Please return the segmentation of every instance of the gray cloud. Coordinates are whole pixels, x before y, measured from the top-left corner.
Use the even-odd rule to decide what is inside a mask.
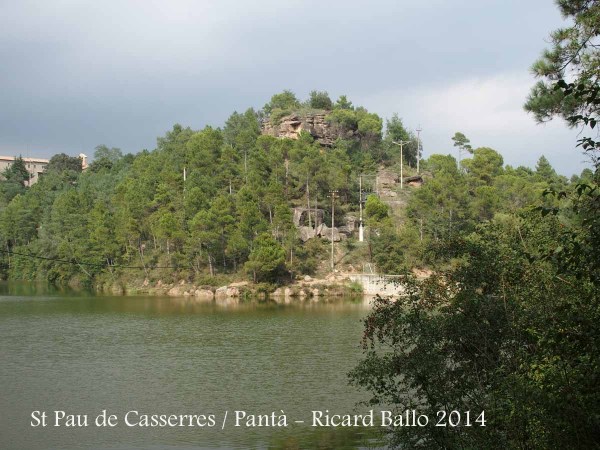
[[[253,1],[56,1],[0,3],[0,84],[0,153],[27,153],[48,156],[56,152],[90,152],[100,142],[132,152],[155,146],[155,139],[177,122],[197,128],[210,124],[220,126],[232,111],[262,106],[273,93],[289,88],[303,98],[311,89],[327,89],[333,96],[343,94],[386,117],[396,111],[413,127],[420,123],[427,131],[423,134],[426,148],[442,152],[452,151],[448,134],[456,131],[436,117],[441,104],[434,101],[436,95],[445,95],[475,80],[488,85],[485,99],[494,104],[507,90],[489,88],[497,75],[519,78],[519,89],[509,91],[517,97],[527,93],[529,66],[542,50],[547,34],[562,23],[553,2],[542,0],[519,2],[514,0],[398,1]],[[556,126],[541,145],[542,130],[519,111],[524,98],[514,98],[503,117],[492,111],[491,117],[513,118],[502,130],[479,121],[472,134],[481,145],[497,146],[509,163],[529,163],[544,152],[562,173],[581,171],[577,150],[564,148],[572,144],[572,132]],[[447,104],[447,111],[455,111],[452,124],[469,135],[470,111],[483,109],[476,92],[467,92],[461,105]],[[416,101],[415,93],[430,100],[426,104]]]

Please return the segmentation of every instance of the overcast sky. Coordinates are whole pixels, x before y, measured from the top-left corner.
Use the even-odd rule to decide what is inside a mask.
[[[289,88],[303,100],[312,89],[327,90],[334,99],[341,94],[387,119],[396,111],[409,129],[421,125],[425,154],[455,152],[450,138],[456,130],[465,133],[475,147],[488,145],[501,153],[508,164],[533,166],[543,153],[561,174],[580,173],[586,159],[574,145],[578,134],[559,120],[540,126],[521,109],[533,80],[529,68],[547,44],[549,31],[565,24],[552,0],[483,0],[309,1],[305,0],[203,1],[174,0],[164,1],[0,0],[0,154],[47,157],[60,152],[92,155],[94,147],[102,143],[129,152],[155,148],[156,139],[177,123],[199,129],[206,125],[221,126],[232,111],[263,107],[273,93]]]

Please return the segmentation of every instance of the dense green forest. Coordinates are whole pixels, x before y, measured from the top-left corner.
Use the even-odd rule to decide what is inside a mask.
[[[599,142],[596,128],[600,110],[599,66],[600,1],[559,0],[557,4],[571,26],[551,33],[551,46],[532,67],[539,80],[524,105],[540,122],[559,116],[582,131],[572,152],[585,151],[595,168],[566,183],[541,159],[535,171],[502,168],[499,156],[489,149],[476,150],[473,158],[464,161],[467,174],[456,175],[456,165],[447,157],[432,156],[428,162],[435,178],[413,197],[411,217],[423,216],[431,242],[426,251],[432,260],[450,262],[424,281],[406,275],[404,295],[378,299],[372,313],[365,319],[364,347],[365,357],[350,375],[352,382],[370,391],[372,404],[389,406],[399,413],[411,408],[439,420],[439,410],[453,415],[454,424],[436,427],[399,427],[388,431],[393,448],[591,449],[600,447],[600,193],[597,185],[600,178]],[[436,222],[422,206],[428,201],[439,206]],[[425,195],[440,180],[439,191],[444,200]],[[458,134],[454,142],[468,150],[468,139]],[[485,419],[485,428],[475,422],[475,418]],[[442,193],[442,187],[451,187],[453,194]],[[451,207],[455,210],[453,223],[449,219]],[[465,422],[470,411],[470,426]]]
[[[304,274],[316,274],[328,257],[328,245],[320,240],[301,241],[292,220],[292,207],[309,205],[325,209],[325,223],[331,223],[329,193],[337,190],[336,225],[342,225],[346,214],[358,215],[360,173],[364,176],[366,190],[373,190],[373,180],[383,168],[397,174],[400,157],[396,141],[410,141],[403,149],[404,173],[415,173],[418,143],[413,133],[406,129],[397,114],[387,121],[384,133],[382,118],[354,105],[343,95],[334,103],[326,92],[312,91],[308,99],[301,103],[291,91],[275,94],[262,109],[232,114],[221,129],[208,126],[198,132],[178,125],[157,140],[157,149],[132,155],[101,145],[96,148],[90,168],[82,172],[79,159],[62,154],[54,155],[39,182],[27,188],[27,172],[21,160],[5,171],[0,186],[0,271],[5,278],[91,285],[96,280],[144,278],[174,280],[216,285],[228,280],[250,279],[259,282],[282,283]],[[592,177],[591,169],[569,179],[558,175],[543,156],[535,169],[505,166],[501,155],[487,146],[472,149],[466,136],[459,132],[448,142],[466,155],[459,163],[453,156],[435,154],[419,162],[425,185],[402,192],[407,204],[394,214],[388,204],[371,194],[365,204],[366,224],[370,230],[367,248],[362,247],[350,254],[359,262],[370,262],[383,273],[398,273],[410,266],[436,267],[452,261],[430,253],[431,243],[471,233],[480,223],[515,212],[530,204],[557,205],[556,200],[541,200],[544,189],[566,189]],[[329,124],[340,136],[332,147],[320,146],[308,132],[302,132],[297,140],[261,134],[261,123],[267,120],[273,123],[290,114],[309,114],[323,112]],[[343,244],[351,251],[356,245],[356,235]]]
[[[340,214],[350,209],[352,203],[358,204],[358,172],[375,170],[378,161],[394,158],[396,150],[389,141],[394,138],[406,138],[408,134],[397,117],[392,119],[386,137],[382,139],[382,120],[362,108],[355,108],[342,96],[334,106],[326,93],[314,92],[302,105],[290,91],[275,95],[261,111],[249,109],[244,113],[233,113],[222,129],[207,126],[199,131],[177,125],[158,141],[156,150],[124,155],[119,149],[97,146],[90,168],[82,173],[79,160],[63,154],[53,157],[40,181],[26,189],[27,171],[19,160],[4,172],[0,187],[0,237],[2,251],[2,273],[8,278],[68,282],[75,277],[86,282],[108,272],[113,276],[127,266],[142,267],[146,274],[163,267],[172,276],[206,281],[225,273],[243,278],[248,273],[258,281],[273,281],[299,273],[314,273],[322,248],[318,245],[301,246],[292,223],[290,206],[301,204],[324,202],[330,190],[338,190]],[[331,125],[355,130],[355,139],[340,141],[332,148],[322,148],[306,133],[296,140],[261,135],[260,120],[290,111],[313,110],[327,106]],[[36,255],[47,259],[26,257],[22,255]]]
[[[314,274],[327,256],[327,246],[322,241],[301,242],[292,221],[292,206],[317,205],[330,213],[329,191],[337,191],[338,225],[347,213],[358,215],[359,193],[359,174],[375,174],[382,166],[397,171],[400,151],[393,141],[412,141],[403,150],[405,168],[413,173],[417,160],[417,141],[396,115],[386,122],[386,132],[382,133],[383,120],[363,108],[353,106],[344,95],[334,104],[326,92],[311,92],[309,99],[301,104],[292,92],[277,94],[259,111],[233,112],[222,129],[209,127],[197,131],[177,125],[158,141],[156,150],[124,155],[119,149],[97,146],[91,167],[83,173],[79,159],[62,154],[53,157],[40,181],[27,189],[27,172],[21,161],[6,170],[0,183],[0,233],[3,275],[13,279],[42,280],[63,283],[76,279],[86,284],[101,276],[182,278],[214,285],[225,277],[274,282],[288,280],[299,274]],[[361,256],[374,263],[380,272],[398,273],[410,265],[434,266],[444,262],[429,255],[430,243],[473,231],[477,224],[540,201],[545,188],[564,189],[582,180],[579,176],[570,180],[558,175],[543,156],[535,169],[504,167],[502,156],[488,147],[471,149],[464,134],[461,139],[454,144],[471,154],[459,164],[452,156],[435,154],[420,162],[426,179],[424,186],[407,194],[407,203],[399,218],[392,215],[389,206],[372,194],[365,204],[366,223],[371,230],[368,255]],[[351,139],[338,139],[332,148],[321,146],[306,132],[298,140],[261,135],[261,120],[318,110],[325,112],[332,126],[355,131]],[[581,176],[589,180],[593,173],[587,169]]]

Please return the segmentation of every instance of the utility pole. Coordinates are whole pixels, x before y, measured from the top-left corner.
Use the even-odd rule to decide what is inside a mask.
[[[416,130],[417,134],[417,174],[421,173],[420,172],[420,160],[421,152],[420,137],[420,133],[422,130],[420,126],[420,124]]]
[[[186,193],[186,185],[187,175],[186,166],[184,166],[183,171],[183,195],[185,201]]]
[[[362,205],[363,200],[362,193],[362,175],[363,174],[359,175],[359,206],[360,210],[359,223],[359,242],[363,242],[364,240],[363,216]]]
[[[307,196],[307,210],[308,216],[309,228],[313,229],[312,228],[311,217],[310,200],[309,181],[309,177],[307,176],[306,188]]]
[[[247,170],[247,150],[244,146],[244,171],[245,181],[246,185],[248,183]]]
[[[330,190],[330,195],[332,203],[332,209],[331,230],[331,269],[333,273],[334,267],[334,222],[335,208],[334,210],[335,204],[335,199],[337,196],[338,191],[332,190],[331,192]]]
[[[378,186],[378,178],[377,174],[368,174],[359,173],[359,188],[360,192],[359,205],[360,216],[359,217],[359,242],[364,242],[365,239],[364,234],[365,226],[364,228],[363,211],[363,203],[364,201],[362,185],[362,179],[365,178],[368,180],[372,178],[374,179],[375,187],[377,194],[379,194],[377,186]],[[370,186],[371,193],[373,188],[373,183]]]
[[[401,182],[401,189],[403,189],[403,145],[410,143],[412,141],[404,141],[402,140],[398,142],[394,141],[391,141],[396,145],[400,146],[401,156],[400,180]]]

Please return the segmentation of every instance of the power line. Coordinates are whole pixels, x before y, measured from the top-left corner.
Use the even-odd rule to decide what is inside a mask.
[[[338,190],[331,190],[329,196],[327,196],[331,198],[332,211],[331,224],[331,270],[333,271],[335,266],[334,257],[334,228],[335,206],[335,200],[338,196]]]

